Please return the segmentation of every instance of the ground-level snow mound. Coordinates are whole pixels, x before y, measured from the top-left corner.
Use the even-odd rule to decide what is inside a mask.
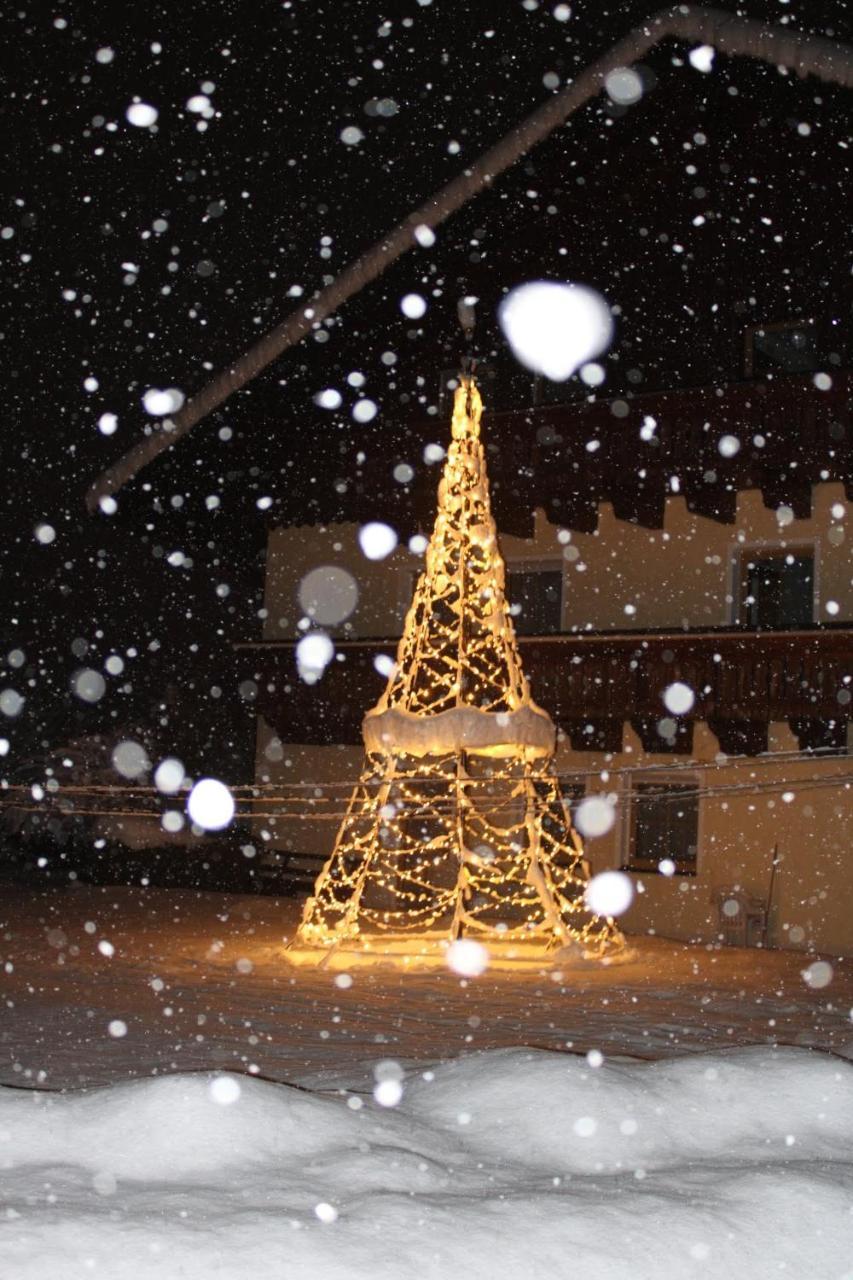
[[[382,1107],[370,1096],[325,1096],[245,1077],[188,1075],[145,1081],[75,1096],[0,1091],[0,1275],[23,1280],[69,1280],[102,1275],[110,1280],[241,1280],[253,1272],[296,1280],[376,1280],[580,1276],[588,1280],[797,1275],[853,1280],[853,1066],[799,1049],[755,1049],[703,1055],[656,1064],[611,1063],[527,1050],[484,1052],[407,1076],[397,1106]],[[379,1093],[386,1102],[400,1094],[397,1087]]]
[[[235,1075],[198,1074],[172,1076],[105,1088],[82,1094],[22,1093],[16,1090],[0,1090],[0,1160],[7,1164],[78,1165],[90,1171],[105,1170],[121,1179],[179,1182],[242,1167],[268,1168],[357,1144],[363,1128],[358,1117],[336,1098],[318,1097],[306,1091]]]
[[[595,1173],[674,1168],[692,1161],[729,1160],[758,1162],[853,1159],[853,1073],[833,1057],[787,1048],[771,1050],[763,1047],[642,1064],[618,1063],[595,1065],[599,1060],[520,1049],[468,1056],[440,1067],[434,1082],[415,1079],[407,1089],[408,1113],[448,1130],[461,1123],[477,1153],[498,1160],[509,1147],[516,1162],[552,1172]]]

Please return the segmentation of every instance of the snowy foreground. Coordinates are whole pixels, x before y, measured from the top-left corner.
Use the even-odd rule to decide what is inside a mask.
[[[5,1220],[0,1237],[0,1275],[18,1280],[70,1280],[98,1275],[115,1280],[209,1280],[269,1276],[298,1280],[515,1277],[655,1278],[808,1276],[826,1280],[853,1278],[853,1065],[807,1049],[755,1047],[652,1063],[629,1063],[519,1048],[474,1053],[432,1069],[411,1069],[402,1081],[394,1063],[376,1063],[379,1096],[397,1105],[381,1107],[369,1091],[325,1094],[239,1075],[181,1074],[73,1095],[0,1089],[0,1159]]]

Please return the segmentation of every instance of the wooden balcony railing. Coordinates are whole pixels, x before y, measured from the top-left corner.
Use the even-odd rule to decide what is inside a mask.
[[[843,748],[853,707],[853,628],[847,625],[794,631],[755,632],[738,629],[685,632],[581,633],[519,639],[534,698],[547,709],[576,749],[619,751],[625,722],[629,720],[649,752],[691,752],[693,723],[706,720],[727,754],[755,754],[766,749],[769,723],[787,720],[803,748]],[[241,677],[253,676],[258,685],[258,708],[284,743],[359,743],[362,714],[377,701],[385,682],[373,664],[378,654],[395,655],[396,640],[337,641],[335,658],[315,685],[304,684],[296,670],[293,644],[272,642],[236,646]],[[691,688],[696,699],[688,714],[676,716],[667,711],[663,692],[676,681]]]

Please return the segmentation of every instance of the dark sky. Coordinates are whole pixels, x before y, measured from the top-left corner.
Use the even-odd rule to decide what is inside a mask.
[[[4,315],[2,646],[25,651],[26,664],[0,675],[29,699],[20,717],[0,727],[22,751],[112,723],[152,724],[169,685],[181,695],[161,733],[189,762],[245,771],[251,744],[252,705],[239,703],[228,658],[230,641],[257,637],[266,518],[256,500],[269,495],[294,518],[311,475],[311,435],[336,430],[351,450],[383,451],[435,400],[439,370],[460,354],[455,300],[469,291],[482,298],[478,341],[486,354],[499,347],[493,310],[504,289],[531,276],[588,281],[622,309],[608,365],[608,388],[702,382],[732,376],[746,307],[760,320],[835,308],[849,323],[849,95],[751,62],[719,59],[707,76],[688,65],[685,48],[668,45],[646,59],[644,99],[626,110],[602,97],[440,231],[435,248],[411,254],[345,309],[324,335],[291,352],[118,496],[117,513],[87,517],[82,500],[91,478],[134,443],[149,421],[140,402],[146,388],[176,386],[187,394],[291,310],[295,285],[308,295],[651,10],[642,4],[564,6],[513,1],[405,0],[381,7],[360,0],[122,5],[88,1],[54,8],[24,4],[4,24],[11,65],[5,134],[11,146],[3,217]],[[853,41],[848,6],[766,1],[737,11]],[[361,370],[381,412],[367,428],[320,413],[311,396]],[[83,647],[86,663],[101,668],[108,653],[137,649],[98,705],[86,706],[67,691]],[[418,326],[402,318],[402,294],[429,286],[430,310]],[[156,128],[134,128],[125,115],[135,97],[157,109]],[[200,93],[210,100],[209,120],[186,107]],[[56,530],[49,546],[33,536],[40,521]],[[114,435],[97,429],[104,412],[118,415]],[[352,146],[341,135],[354,127],[364,136]],[[696,299],[718,301],[717,320]],[[193,562],[170,565],[175,550]]]

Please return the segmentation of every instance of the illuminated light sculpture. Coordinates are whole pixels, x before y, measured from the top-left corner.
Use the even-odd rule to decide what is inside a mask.
[[[389,963],[412,969],[443,963],[448,946],[459,937],[474,939],[486,947],[495,967],[551,964],[569,954],[607,960],[624,950],[624,940],[612,920],[593,916],[584,900],[588,869],[552,764],[556,732],[549,715],[533,701],[523,671],[505,593],[505,569],[491,512],[484,452],[480,437],[481,399],[473,377],[465,376],[455,394],[451,441],[439,489],[437,519],[386,691],[362,721],[367,763],[353,792],[332,853],[317,880],[289,954],[293,962],[349,967],[359,963]]]

